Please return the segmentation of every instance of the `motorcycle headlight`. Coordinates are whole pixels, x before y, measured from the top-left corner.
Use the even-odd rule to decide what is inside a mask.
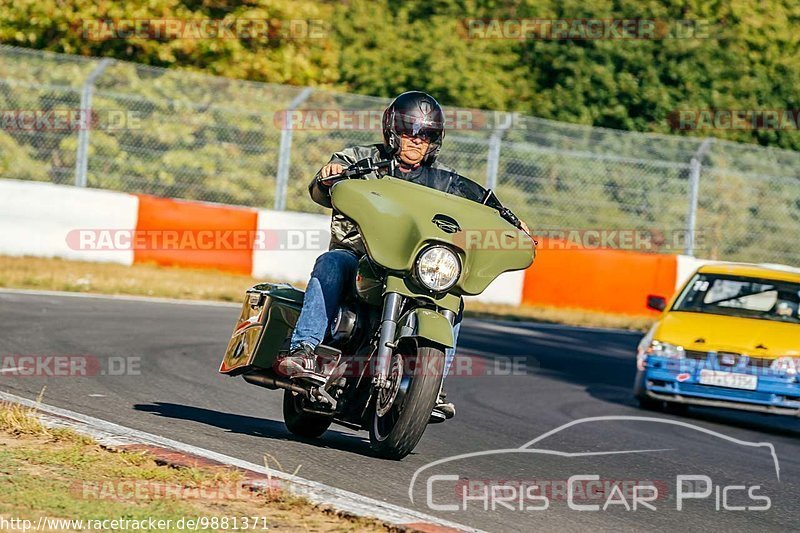
[[[662,357],[680,359],[685,358],[685,349],[681,346],[655,340],[650,343],[650,347],[644,352],[648,355],[651,355],[657,357]]]
[[[784,373],[791,376],[797,375],[798,371],[800,368],[800,359],[796,359],[791,357],[781,357],[774,360],[770,365],[770,369],[776,372]]]
[[[421,284],[428,289],[439,292],[444,291],[452,287],[457,281],[461,272],[461,265],[458,257],[455,252],[444,246],[431,246],[423,251],[418,257],[416,263],[416,275]]]

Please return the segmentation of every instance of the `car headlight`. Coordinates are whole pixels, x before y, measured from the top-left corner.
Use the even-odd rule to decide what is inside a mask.
[[[654,323],[648,331],[640,341],[637,348],[637,354],[642,356],[650,346],[653,340],[658,323]]]
[[[652,342],[658,323],[654,323],[645,335],[640,341],[637,348],[637,369],[643,371],[645,368],[645,364],[647,357],[646,353]]]
[[[453,251],[446,247],[442,246],[431,246],[423,251],[418,257],[416,263],[416,275],[421,284],[428,289],[439,292],[444,291],[452,287],[457,281],[461,272],[461,265],[458,256]]]
[[[676,345],[669,343],[653,340],[650,345],[645,351],[645,354],[657,357],[662,357],[680,359],[685,358],[685,349],[681,346]]]
[[[796,359],[791,357],[781,357],[774,360],[770,365],[770,369],[773,371],[783,373],[792,376],[796,375],[800,369],[800,359]]]

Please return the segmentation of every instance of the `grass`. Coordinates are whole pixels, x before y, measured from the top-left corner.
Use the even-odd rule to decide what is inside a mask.
[[[612,328],[639,331],[647,331],[656,319],[638,316],[620,315],[611,315],[600,312],[587,310],[538,306],[515,306],[469,302],[465,306],[465,315],[477,318],[485,318],[518,321],[528,320],[532,321],[586,327]]]
[[[257,280],[249,276],[216,271],[146,265],[135,265],[128,267],[116,264],[83,262],[41,258],[0,256],[0,287],[93,293],[148,296],[188,299],[239,302],[243,297],[244,291],[257,282],[274,280]],[[646,330],[654,320],[649,318],[633,316],[611,315],[586,310],[525,306],[520,307],[482,303],[470,301],[466,305],[465,312],[466,316],[512,320],[525,320],[581,326]]]
[[[36,410],[4,402],[0,406],[0,519],[29,519],[35,527],[41,517],[84,521],[83,529],[88,530],[86,521],[121,519],[145,521],[151,520],[170,520],[172,527],[137,529],[141,531],[179,531],[177,520],[207,516],[207,520],[238,517],[265,517],[254,530],[263,530],[262,525],[289,531],[386,531],[391,529],[376,521],[343,517],[282,491],[254,492],[242,484],[243,475],[240,471],[219,467],[180,467],[165,465],[146,452],[116,451],[104,448],[91,439],[69,430],[48,428],[38,421]],[[53,531],[74,531],[80,529],[77,524],[62,524],[48,528]],[[125,531],[125,526],[102,528],[109,531]],[[213,527],[198,527],[198,531],[214,531]],[[229,527],[218,530],[233,530],[230,522]]]
[[[93,293],[134,295],[189,299],[229,301],[241,301],[244,290],[257,281],[249,276],[206,270],[164,267],[153,265],[136,265],[129,267],[120,264],[86,262],[44,258],[0,256],[0,287]]]
[[[27,436],[40,437],[51,436],[51,431],[47,428],[35,417],[30,415],[35,411],[17,404],[2,403],[0,406],[0,430],[5,432],[14,436]]]

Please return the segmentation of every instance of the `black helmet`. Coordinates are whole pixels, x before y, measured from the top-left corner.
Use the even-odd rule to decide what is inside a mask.
[[[391,155],[395,155],[400,148],[400,136],[404,134],[425,137],[431,142],[426,155],[422,162],[426,164],[432,164],[438,155],[445,135],[445,120],[444,113],[440,105],[432,96],[420,91],[408,91],[398,96],[384,111],[382,119],[382,124],[385,147]]]

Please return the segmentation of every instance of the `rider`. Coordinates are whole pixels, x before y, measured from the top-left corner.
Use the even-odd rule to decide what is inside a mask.
[[[385,110],[382,118],[383,144],[350,147],[334,154],[329,161],[317,174],[309,186],[309,191],[313,200],[324,207],[331,207],[330,187],[346,167],[367,158],[375,162],[393,159],[395,163],[389,171],[392,176],[481,202],[484,192],[483,188],[436,161],[445,135],[443,109],[432,96],[420,91],[409,91],[398,96]],[[316,372],[315,347],[323,342],[329,324],[336,313],[342,297],[354,278],[359,258],[367,252],[355,223],[334,209],[332,216],[330,249],[317,258],[305,294],[303,306],[291,339],[288,355],[280,359],[278,369],[286,375],[292,376]],[[444,375],[446,376],[455,352],[455,343],[460,327],[463,309],[458,314],[454,324],[454,347],[446,351]],[[454,404],[445,402],[445,394],[441,393],[434,409],[447,418],[455,416]],[[374,171],[364,177],[369,178],[381,177]]]

